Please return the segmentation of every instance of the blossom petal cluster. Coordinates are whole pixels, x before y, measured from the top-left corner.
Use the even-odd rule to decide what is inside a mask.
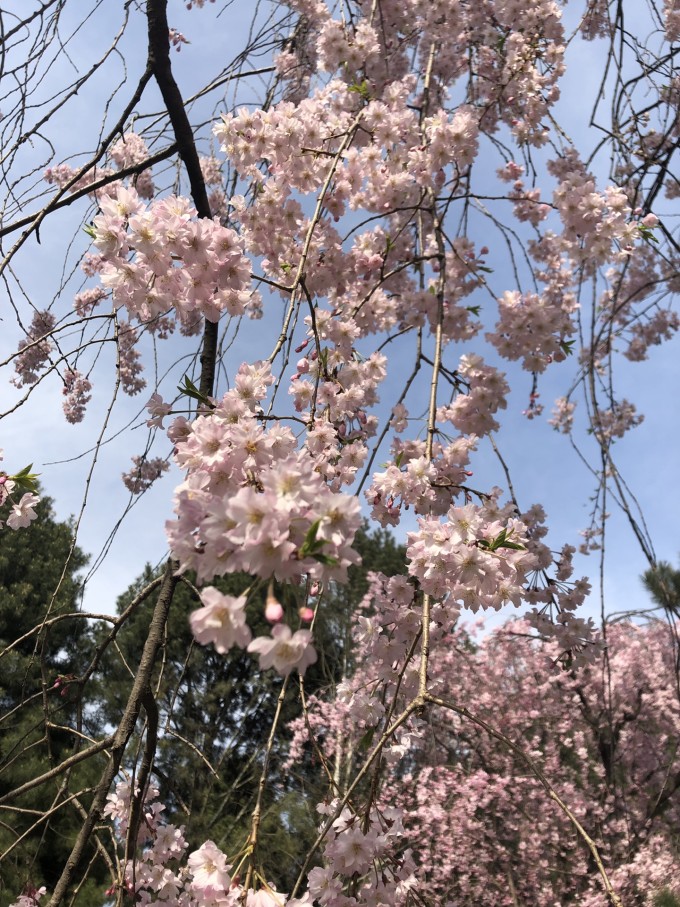
[[[94,218],[92,228],[93,242],[100,254],[99,271],[102,285],[110,290],[115,308],[125,307],[129,316],[142,321],[149,321],[174,309],[175,316],[185,331],[194,332],[202,317],[217,322],[221,313],[240,314],[244,312],[250,296],[245,288],[250,279],[250,264],[243,254],[241,241],[234,231],[221,225],[218,220],[197,219],[195,210],[186,199],[171,196],[145,205],[134,188],[118,187],[114,195],[100,200],[101,213]]]
[[[227,393],[211,413],[196,417],[182,440],[177,440],[175,458],[180,467],[188,470],[188,477],[175,491],[175,511],[179,519],[165,524],[171,547],[183,570],[195,569],[200,583],[226,573],[244,571],[266,579],[297,580],[305,575],[322,580],[345,577],[347,568],[359,558],[350,546],[359,524],[359,505],[354,497],[330,490],[320,474],[316,458],[305,448],[297,451],[294,433],[277,423],[266,429],[255,411],[272,379],[267,365],[241,366],[236,389]]]
[[[504,524],[497,520],[486,522],[483,509],[471,505],[451,508],[445,521],[423,518],[419,520],[419,530],[408,535],[409,573],[418,579],[424,591],[438,598],[447,596],[475,611],[479,608],[500,608],[509,601],[518,606],[522,598],[527,573],[535,567],[535,560],[525,549],[525,526],[519,521],[511,520]]]

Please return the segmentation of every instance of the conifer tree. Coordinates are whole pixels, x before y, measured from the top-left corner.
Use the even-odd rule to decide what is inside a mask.
[[[642,576],[643,584],[654,602],[675,615],[680,617],[680,570],[674,568],[667,561],[660,561],[653,568],[649,568]]]
[[[86,732],[87,715],[76,678],[84,666],[88,649],[88,631],[85,619],[62,619],[79,611],[80,571],[89,560],[80,548],[72,545],[71,523],[57,520],[50,497],[42,496],[36,510],[37,518],[19,532],[4,531],[0,548],[0,797],[48,771],[76,751],[83,743],[67,726]],[[0,875],[0,903],[3,907],[36,878],[48,885],[58,878],[59,868],[68,855],[82,819],[81,810],[88,801],[88,783],[98,775],[98,767],[93,763],[26,793],[0,811],[0,854],[3,860]],[[101,875],[95,872],[90,883],[93,893],[100,887]],[[40,845],[49,839],[49,848]]]

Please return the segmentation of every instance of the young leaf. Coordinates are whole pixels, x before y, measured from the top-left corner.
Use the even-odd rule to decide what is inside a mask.
[[[39,474],[31,473],[32,463],[19,472],[9,478],[14,481],[18,490],[33,492],[37,491],[37,481]]]
[[[188,375],[184,374],[184,385],[178,385],[178,391],[184,395],[196,400],[206,406],[213,408],[213,405],[207,396],[201,393],[197,386],[192,382]]]

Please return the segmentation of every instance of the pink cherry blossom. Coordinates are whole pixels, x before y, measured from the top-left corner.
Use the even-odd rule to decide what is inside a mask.
[[[146,407],[151,417],[147,422],[148,427],[156,427],[163,428],[163,418],[172,411],[172,405],[164,402],[160,394],[154,393],[147,403]]]
[[[317,662],[317,654],[311,642],[311,632],[307,630],[299,630],[293,633],[287,624],[278,624],[271,629],[271,638],[258,637],[248,644],[248,651],[258,654],[261,669],[265,670],[272,667],[283,676],[287,676],[291,671],[296,670],[303,676],[308,666]]]
[[[6,525],[11,529],[15,530],[29,526],[31,522],[37,518],[35,508],[41,499],[36,495],[28,492],[23,494],[19,502],[12,505],[10,512],[6,519]]]
[[[188,855],[187,866],[192,875],[192,883],[195,888],[210,888],[220,892],[228,891],[231,883],[231,879],[228,873],[229,867],[226,861],[226,857],[213,841],[208,840],[202,844],[200,848]]]
[[[251,642],[251,631],[247,625],[245,612],[246,596],[236,597],[224,594],[213,587],[206,587],[200,594],[203,606],[190,614],[190,621],[192,632],[197,641],[203,645],[214,644],[216,651],[222,654],[227,653],[234,645],[244,648]]]

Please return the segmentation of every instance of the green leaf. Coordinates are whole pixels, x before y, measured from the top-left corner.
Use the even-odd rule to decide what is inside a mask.
[[[657,236],[653,233],[653,228],[643,225],[639,225],[638,229],[640,234],[645,240],[653,242],[658,244],[659,240]]]
[[[83,226],[83,230],[90,238],[95,239],[96,237],[96,233],[94,228],[92,224],[88,224]]]
[[[201,393],[197,386],[192,382],[188,375],[185,374],[184,379],[184,385],[178,385],[178,391],[182,394],[196,400],[205,405],[211,408],[215,408],[208,397]]]
[[[317,520],[309,527],[302,545],[299,550],[299,556],[302,558],[310,556],[315,557],[324,543],[323,539],[318,541],[317,536],[320,525],[320,520]]]
[[[349,86],[348,91],[359,94],[366,101],[370,100],[369,83],[365,78],[361,83],[355,82]]]
[[[299,557],[302,559],[306,557],[310,557],[327,566],[334,566],[338,563],[337,559],[331,556],[324,554],[321,550],[326,543],[326,540],[317,538],[321,520],[317,520],[309,527],[302,545],[299,550]]]
[[[336,566],[338,563],[338,559],[334,557],[318,552],[316,552],[311,555],[316,561],[326,566]]]
[[[526,550],[524,545],[509,540],[512,534],[512,530],[509,533],[507,529],[503,529],[495,538],[490,540],[486,539],[481,539],[477,541],[477,545],[480,549],[492,552],[505,548],[515,550]]]
[[[371,745],[375,735],[375,728],[369,728],[364,734],[360,740],[357,746],[359,752],[367,752]]]
[[[31,473],[32,463],[19,472],[9,477],[16,485],[19,490],[33,492],[37,491],[37,482],[39,474]]]

